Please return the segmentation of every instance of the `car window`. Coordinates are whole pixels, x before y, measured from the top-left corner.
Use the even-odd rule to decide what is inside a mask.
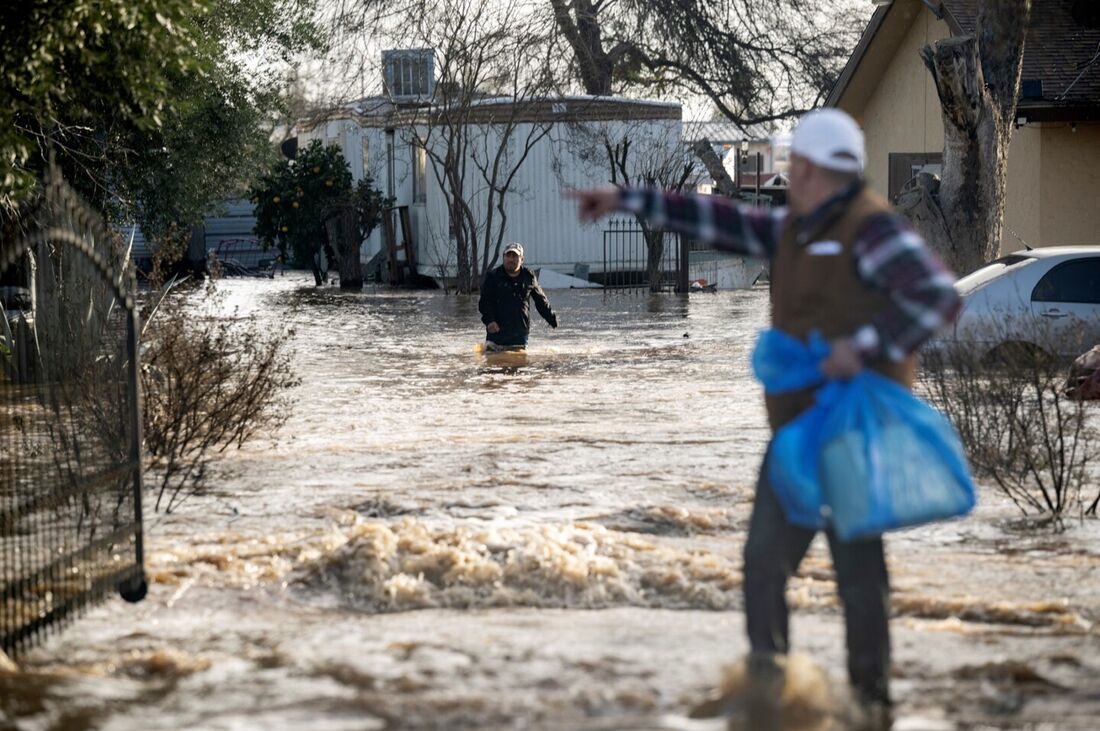
[[[1013,254],[994,260],[983,267],[958,280],[955,285],[958,292],[963,295],[969,294],[988,283],[999,276],[1008,269],[1024,263],[1036,261],[1034,257],[1022,254]]]
[[[1032,293],[1031,301],[1078,303],[1100,303],[1100,258],[1085,258],[1062,263],[1056,266],[1039,280]]]

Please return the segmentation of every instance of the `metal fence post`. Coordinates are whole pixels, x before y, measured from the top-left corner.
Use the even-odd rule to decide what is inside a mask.
[[[677,292],[682,293],[688,292],[690,287],[689,276],[690,246],[689,240],[684,236],[680,236],[679,239],[677,269],[678,277]]]

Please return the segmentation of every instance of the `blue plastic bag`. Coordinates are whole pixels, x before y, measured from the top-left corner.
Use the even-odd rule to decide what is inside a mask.
[[[816,331],[811,333],[806,343],[777,329],[763,330],[759,335],[751,357],[754,374],[768,393],[780,393],[809,387],[824,382],[824,377],[820,369],[820,363],[828,355],[830,346]]]
[[[791,523],[817,529],[830,525],[842,541],[877,535],[885,531],[963,515],[975,505],[975,492],[959,437],[947,418],[898,384],[869,370],[848,381],[828,381],[815,394],[816,404],[776,433],[769,456],[768,477]],[[768,336],[769,344],[753,354],[765,360],[772,355],[796,350],[791,341],[801,346],[804,354],[793,357],[794,369],[809,378],[804,359],[818,357],[796,339],[781,333]],[[778,362],[768,364],[772,374],[779,374]]]
[[[818,464],[823,502],[829,509],[829,521],[841,541],[876,535],[885,531],[968,514],[975,504],[975,492],[960,440],[953,426],[944,416],[892,380],[866,370],[843,385],[831,404],[822,398],[813,408],[822,408],[828,415],[821,426]]]
[[[772,442],[765,467],[769,481],[789,521],[799,526],[817,529],[823,527],[823,495],[815,460],[804,459],[805,455],[816,454],[819,448],[817,442],[826,412],[810,410],[803,415],[803,426],[796,431],[781,430]],[[781,393],[810,387],[825,382],[819,364],[828,355],[829,345],[817,332],[811,333],[806,343],[777,329],[767,329],[759,334],[751,359],[754,373],[769,394]],[[826,390],[837,385],[825,385]]]
[[[822,386],[815,395],[819,402],[793,421],[778,430],[771,443],[766,465],[768,480],[780,503],[788,520],[795,525],[819,530],[825,527],[824,516],[828,513],[823,484],[820,478],[819,457],[822,447],[822,440],[829,414],[828,405],[835,402],[843,393],[845,385],[839,382],[831,382]]]

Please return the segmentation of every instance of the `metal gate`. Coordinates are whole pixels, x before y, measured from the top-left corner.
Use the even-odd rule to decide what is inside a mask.
[[[39,202],[29,218],[34,230],[17,241],[0,241],[0,296],[4,311],[0,321],[0,649],[17,656],[52,627],[116,589],[133,602],[145,596],[142,552],[140,418],[138,367],[138,320],[134,304],[132,270],[120,260],[124,255],[97,217],[54,172],[40,190]]]
[[[276,266],[276,258],[280,252],[274,250],[265,250],[259,240],[253,237],[245,238],[221,239],[212,251],[224,275],[229,276],[252,276],[273,278]]]
[[[651,284],[649,273],[649,256],[645,233],[635,219],[611,219],[604,231],[602,277],[591,277],[600,280],[606,289],[649,290]],[[676,234],[664,232],[661,255],[653,263],[656,269],[657,291],[671,291],[682,292],[687,290],[687,253],[683,250],[681,238]]]

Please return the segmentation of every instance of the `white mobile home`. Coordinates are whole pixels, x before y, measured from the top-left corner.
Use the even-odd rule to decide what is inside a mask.
[[[628,178],[641,180],[665,160],[682,159],[687,152],[681,142],[681,106],[676,103],[579,96],[523,102],[521,112],[511,98],[479,99],[466,116],[470,124],[466,202],[487,220],[486,186],[469,157],[498,150],[502,126],[498,120],[507,119],[516,126],[503,148],[507,163],[517,170],[503,203],[507,218],[502,242],[522,241],[528,266],[571,274],[578,270],[603,271],[603,225],[580,225],[574,203],[561,197],[563,189],[607,184],[613,180],[609,149],[625,150]],[[299,124],[300,145],[315,139],[340,146],[356,180],[369,173],[380,191],[395,198],[396,206],[408,206],[420,273],[439,279],[455,276],[455,246],[446,198],[439,182],[440,158],[424,150],[438,150],[440,135],[433,130],[429,107],[397,107],[384,97],[362,100],[320,122]],[[362,260],[368,261],[383,248],[382,233],[377,229],[363,245]],[[531,133],[538,138],[519,164]],[[490,263],[499,263],[495,250],[490,251]],[[614,179],[623,183],[621,170]]]

